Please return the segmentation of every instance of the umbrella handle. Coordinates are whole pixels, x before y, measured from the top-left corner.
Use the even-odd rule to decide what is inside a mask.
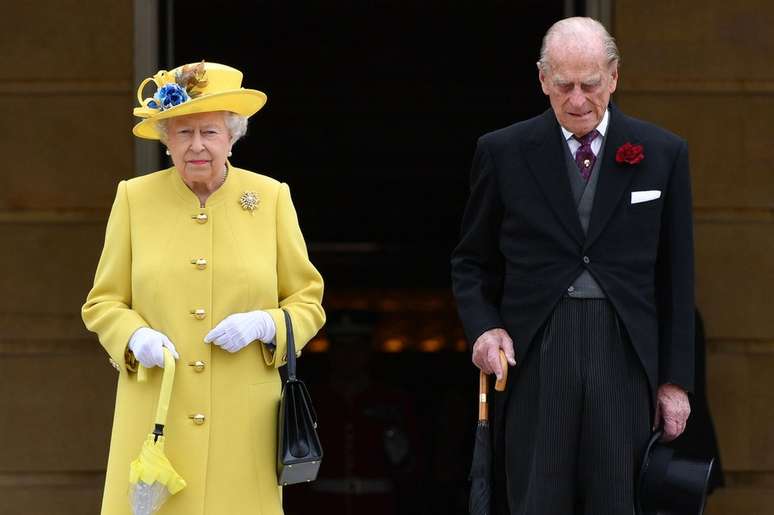
[[[507,382],[509,366],[504,352],[500,349],[499,355],[502,371],[502,378],[496,381],[495,386],[495,390],[499,392],[505,391]]]
[[[174,380],[175,368],[175,360],[167,348],[163,348],[164,356],[164,365],[161,388],[156,412],[155,423],[162,426],[166,424],[167,415],[170,402],[172,388]]]
[[[488,415],[488,376],[482,371],[480,371],[479,378],[479,409],[478,418],[479,422],[488,421],[489,416]]]
[[[488,421],[488,375],[481,371],[480,370],[479,379],[479,412],[478,421]],[[495,386],[495,390],[500,392],[505,391],[507,382],[508,372],[508,364],[507,359],[502,349],[499,353],[502,369],[502,379],[496,381]]]

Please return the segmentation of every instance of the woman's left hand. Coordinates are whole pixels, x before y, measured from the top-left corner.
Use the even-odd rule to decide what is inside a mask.
[[[252,311],[252,312],[232,314],[223,320],[206,335],[204,339],[205,343],[212,343],[231,353],[235,353],[255,340],[259,340],[266,343],[272,342],[275,336],[276,328],[273,320],[269,314],[264,311]]]

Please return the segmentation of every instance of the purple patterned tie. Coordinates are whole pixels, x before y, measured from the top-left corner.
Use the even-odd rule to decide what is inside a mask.
[[[575,136],[573,136],[581,145],[575,153],[575,161],[584,180],[588,180],[590,176],[596,160],[596,157],[590,145],[599,134],[596,129],[579,138]]]

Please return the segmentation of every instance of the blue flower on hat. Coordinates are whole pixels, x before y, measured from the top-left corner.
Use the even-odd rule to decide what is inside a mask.
[[[190,100],[190,97],[184,88],[175,83],[166,84],[158,89],[154,96],[152,101],[148,103],[149,107],[154,108],[160,108],[162,111],[173,107]]]

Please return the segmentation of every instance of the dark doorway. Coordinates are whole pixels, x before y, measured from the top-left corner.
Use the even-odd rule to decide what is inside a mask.
[[[565,0],[451,2],[447,0],[388,2],[381,1],[299,2],[258,1],[244,2],[162,1],[162,36],[169,39],[166,67],[204,59],[234,66],[244,72],[244,86],[265,91],[269,99],[266,107],[252,119],[247,137],[235,146],[233,164],[289,183],[311,254],[326,280],[326,310],[336,323],[365,316],[371,329],[357,337],[370,350],[368,373],[380,399],[407,406],[402,425],[411,458],[390,472],[373,472],[389,450],[387,409],[338,415],[382,420],[385,432],[372,451],[352,455],[359,478],[341,483],[341,501],[323,508],[323,513],[355,513],[366,493],[354,491],[370,474],[404,478],[402,485],[387,497],[398,498],[386,507],[374,496],[370,504],[388,513],[466,513],[466,478],[475,412],[475,378],[449,292],[449,255],[455,244],[468,189],[468,168],[478,136],[537,114],[549,107],[538,85],[535,63],[544,31],[564,14]],[[330,350],[342,336],[323,332],[298,364],[313,393],[325,391],[337,366]],[[309,486],[294,486],[285,491],[286,512],[292,515],[308,510]],[[342,450],[336,436],[323,444],[329,456]],[[344,431],[358,431],[356,422],[330,420]]]

